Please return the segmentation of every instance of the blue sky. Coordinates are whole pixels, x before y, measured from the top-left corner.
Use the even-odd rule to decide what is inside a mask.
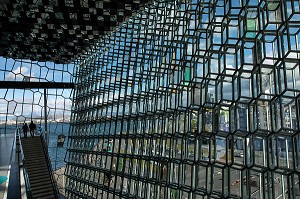
[[[71,82],[73,81],[72,77],[74,65],[72,64],[55,64],[51,62],[39,62],[27,60],[7,59],[0,56],[0,81],[23,81],[24,76],[30,77],[30,81],[44,81],[67,82]],[[14,115],[18,116],[23,115],[31,115],[36,116],[41,114],[43,105],[44,105],[43,89],[34,89],[30,90],[16,89],[0,89],[0,113],[2,118],[7,111],[9,115]],[[71,110],[71,90],[67,89],[48,89],[48,113],[59,115],[63,114],[63,109]],[[66,114],[70,114],[70,111],[67,111]],[[58,110],[54,113],[54,109]]]

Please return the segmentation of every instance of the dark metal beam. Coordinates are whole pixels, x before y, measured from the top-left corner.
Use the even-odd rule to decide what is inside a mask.
[[[36,88],[57,89],[59,88],[70,89],[74,88],[74,83],[60,82],[31,82],[13,81],[0,81],[0,89],[17,89]]]

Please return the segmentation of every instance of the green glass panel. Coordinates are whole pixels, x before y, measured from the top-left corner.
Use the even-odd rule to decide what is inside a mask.
[[[123,158],[119,158],[118,169],[119,172],[121,172],[123,168]]]
[[[272,10],[270,11],[275,10],[278,8],[280,1],[281,0],[272,0],[274,1],[269,1],[267,2],[268,10]]]
[[[1,184],[7,181],[7,177],[5,176],[0,176],[0,184]]]
[[[250,38],[254,38],[256,35],[257,28],[256,19],[247,19],[247,30],[246,37]]]
[[[109,152],[113,151],[111,149],[111,145],[109,144],[107,144],[107,151]]]
[[[256,31],[256,19],[247,19],[247,30],[250,31]]]
[[[191,80],[191,68],[190,67],[186,67],[185,69],[184,78],[184,83],[185,85],[189,84],[189,83]]]

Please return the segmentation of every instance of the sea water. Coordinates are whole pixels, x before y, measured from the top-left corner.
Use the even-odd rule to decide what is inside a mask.
[[[70,123],[59,123],[49,122],[47,126],[48,126],[49,138],[49,151],[48,149],[50,159],[52,164],[52,169],[55,170],[65,166],[64,158],[65,158],[67,143],[67,136],[69,132]],[[2,135],[7,134],[11,134],[15,133],[16,129],[16,124],[6,125],[4,124],[0,124],[0,134]],[[62,134],[65,135],[65,139],[63,147],[58,147],[57,144],[58,140],[58,136]],[[36,133],[39,134],[39,133],[44,131],[44,124],[37,124],[37,129]],[[22,124],[21,123],[18,127],[22,129]],[[23,134],[21,131],[21,136],[23,136]],[[28,135],[30,136],[30,134],[28,131]]]

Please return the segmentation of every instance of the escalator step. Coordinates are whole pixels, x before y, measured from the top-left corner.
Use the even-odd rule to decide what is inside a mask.
[[[41,195],[45,193],[52,194],[54,193],[52,186],[50,187],[45,187],[43,190],[43,188],[36,190],[32,190],[32,195],[34,196]]]
[[[48,173],[49,173],[48,169],[46,168],[38,170],[36,170],[28,171],[29,175],[43,174]]]
[[[41,192],[39,191],[46,190],[53,190],[53,189],[52,185],[48,183],[49,184],[44,184],[40,186],[35,185],[35,186],[31,188],[31,191],[34,193]]]
[[[36,169],[37,170],[44,167],[47,167],[47,165],[44,161],[43,163],[38,164],[40,163],[26,163],[28,164],[25,163],[26,168]]]
[[[41,173],[28,173],[30,178],[31,176],[32,178],[32,180],[43,178],[47,178],[46,177],[48,178],[50,175],[48,171],[47,172]]]
[[[44,193],[46,194],[35,195],[37,196],[32,198],[36,199],[55,199],[55,197],[54,193],[48,194],[50,193]]]
[[[36,180],[34,179],[38,179],[45,180],[43,179],[49,177],[49,173],[47,172],[43,173],[31,174],[29,172],[29,179]]]
[[[40,178],[38,179],[39,178],[32,179],[30,180],[30,184],[33,186],[43,183],[47,182],[50,183],[51,181],[49,176],[47,177],[45,177],[41,179]]]

